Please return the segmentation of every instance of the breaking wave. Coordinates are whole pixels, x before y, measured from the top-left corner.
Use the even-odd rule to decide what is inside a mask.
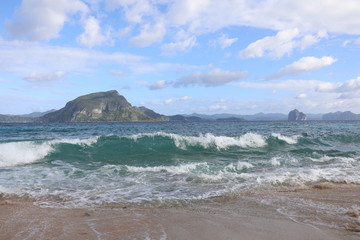
[[[217,136],[209,133],[196,136],[187,136],[176,134],[157,132],[159,133],[139,134],[124,136],[111,135],[95,137],[87,139],[65,139],[28,141],[6,142],[0,143],[0,167],[7,167],[30,163],[43,160],[59,160],[71,161],[75,160],[84,161],[111,162],[121,162],[126,163],[132,159],[143,160],[147,156],[161,159],[167,156],[176,156],[196,154],[201,154],[205,151],[214,153],[219,152],[223,153],[229,150],[233,152],[240,151],[246,149],[259,149],[267,146],[270,139],[283,143],[290,144],[296,144],[299,136],[288,137],[274,133],[269,136],[265,136],[255,133],[247,133],[237,137]]]

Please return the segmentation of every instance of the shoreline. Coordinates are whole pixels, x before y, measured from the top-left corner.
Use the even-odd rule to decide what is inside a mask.
[[[99,206],[92,208],[76,208],[72,209],[50,208],[41,208],[28,201],[19,199],[0,199],[0,239],[128,239],[268,239],[272,240],[293,239],[322,239],[326,240],[337,239],[358,239],[360,235],[360,185],[324,183],[316,185],[310,188],[285,191],[268,190],[260,191],[251,191],[230,199],[217,199],[203,203],[195,203],[184,206],[164,207],[104,206]],[[329,207],[329,212],[324,211]],[[334,212],[330,212],[333,206]]]

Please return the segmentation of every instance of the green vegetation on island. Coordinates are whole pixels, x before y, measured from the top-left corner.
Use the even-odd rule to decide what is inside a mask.
[[[45,115],[39,119],[42,122],[116,122],[139,121],[168,121],[168,117],[164,116],[144,107],[134,107],[121,95],[115,90],[93,93],[79,97],[67,103],[65,107],[57,111]]]

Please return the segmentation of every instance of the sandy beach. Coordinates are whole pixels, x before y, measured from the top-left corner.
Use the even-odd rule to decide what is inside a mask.
[[[296,189],[289,191],[276,191],[248,192],[231,199],[215,199],[210,202],[196,203],[184,206],[152,207],[116,206],[117,205],[80,209],[41,208],[30,202],[17,199],[3,198],[0,204],[0,239],[160,239],[275,239],[302,239],[325,239],[359,239],[360,235],[359,213],[356,208],[359,207],[360,186],[344,184],[329,184],[315,185],[308,189]],[[344,210],[344,216],[313,210],[314,206],[328,205]],[[309,199],[313,204],[308,208],[292,209],[290,214],[279,207],[290,201],[292,206],[296,208],[296,202],[306,203]]]

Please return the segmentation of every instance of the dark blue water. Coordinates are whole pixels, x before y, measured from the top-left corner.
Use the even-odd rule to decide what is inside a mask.
[[[76,207],[114,203],[121,204],[158,205],[189,202],[236,195],[245,190],[300,187],[322,182],[360,183],[360,122],[262,122],[220,123],[216,122],[196,123],[79,123],[57,124],[0,124],[0,193],[4,196],[16,196],[29,198],[44,206],[53,206]]]

